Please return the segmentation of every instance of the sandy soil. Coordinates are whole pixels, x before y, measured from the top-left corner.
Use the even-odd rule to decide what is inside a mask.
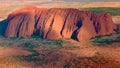
[[[0,56],[14,56],[27,55],[32,53],[30,52],[19,48],[9,47],[0,47]]]
[[[120,16],[113,16],[112,18],[114,23],[116,24],[120,24]]]
[[[22,49],[20,48],[16,48],[16,47],[0,47],[0,68],[31,68],[31,66],[29,66],[30,64],[27,62],[26,61],[22,61],[12,56],[23,56],[23,55],[28,55],[31,54],[31,52]],[[29,64],[29,65],[28,64]],[[26,65],[27,65],[27,66]]]
[[[120,63],[120,43],[115,43],[105,46],[99,46],[95,44],[91,43],[87,42],[89,43],[81,43],[75,41],[74,43],[76,45],[77,45],[79,49],[73,50],[66,50],[68,51],[75,54],[79,57],[91,57],[96,55],[97,54],[101,55],[107,58],[111,59]],[[76,44],[75,43],[76,42]]]
[[[99,46],[90,42],[83,43],[77,42],[73,40],[68,40],[63,42],[63,46],[62,48],[60,47],[51,47],[41,46],[34,49],[39,53],[39,56],[34,57],[37,58],[43,58],[39,61],[35,62],[24,62],[21,60],[18,61],[18,60],[14,58],[9,58],[11,59],[7,58],[8,59],[4,58],[5,57],[12,56],[29,55],[32,53],[22,49],[22,47],[17,47],[18,43],[17,44],[12,46],[13,47],[0,47],[0,56],[4,56],[2,60],[2,57],[0,57],[1,61],[0,62],[0,68],[17,68],[15,67],[22,68],[34,68],[32,67],[37,68],[63,68],[63,65],[67,64],[65,63],[69,63],[73,66],[71,68],[78,68],[87,64],[88,64],[89,68],[96,68],[96,66],[99,66],[99,68],[118,68],[120,67],[113,67],[117,65],[118,66],[120,65],[120,43],[114,43],[109,45],[103,46]],[[42,64],[42,66],[36,66],[36,63]],[[5,61],[4,59],[6,59],[6,62],[8,63],[4,63]],[[74,66],[75,64],[78,66]],[[83,59],[78,59],[81,58]],[[9,64],[12,63],[14,64]],[[104,58],[101,58],[102,57]],[[110,66],[107,66],[108,65]]]

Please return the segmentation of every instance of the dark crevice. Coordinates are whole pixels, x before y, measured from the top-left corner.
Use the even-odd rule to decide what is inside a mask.
[[[38,36],[39,36],[39,30],[36,30],[33,34],[33,35]]]
[[[43,38],[44,36],[44,31],[43,31],[47,20],[46,19],[47,15],[49,14],[50,10],[48,10],[45,15],[44,19],[42,23],[42,26],[40,28],[41,34],[40,34]]]
[[[72,39],[77,40],[78,40],[77,37],[77,33],[78,29],[76,29],[73,33],[71,37]]]
[[[54,17],[50,25],[48,32],[46,34],[45,38],[47,38],[48,33],[51,31],[53,23],[54,23]]]
[[[11,20],[15,18],[15,16],[11,16],[13,15],[12,14],[8,15],[7,20]]]
[[[78,21],[76,25],[79,29],[82,25],[82,21]]]
[[[22,17],[22,19],[19,24],[20,24],[18,27],[17,33],[17,37],[19,37],[20,28],[23,23],[25,16],[24,14]]]
[[[57,11],[55,13],[54,11],[54,16],[50,24],[49,29],[45,36],[44,35],[45,39],[49,33],[52,29],[53,23],[54,23],[54,19],[56,15]],[[49,12],[52,12],[52,10],[49,10]],[[48,17],[48,19],[49,19],[49,18]],[[45,24],[46,26],[46,23]]]
[[[97,34],[100,30],[100,24],[96,22],[94,22],[95,33],[96,32]]]
[[[37,29],[38,22],[39,23],[41,16],[41,15],[43,12],[42,10],[41,13],[40,12],[38,19],[36,14],[34,18],[35,18],[34,30],[35,30],[33,33],[33,35],[38,36],[40,35],[40,32],[39,31],[41,30]],[[35,13],[37,12],[36,10]]]
[[[36,28],[39,21],[40,21],[41,13],[36,21],[35,19],[35,23],[34,28]],[[36,20],[36,15],[35,18]]]
[[[64,21],[63,27],[62,28],[60,32],[60,34],[63,38],[62,33],[64,28],[66,24],[67,18],[69,16],[69,12],[68,12]]]
[[[79,40],[77,38],[78,31],[81,27],[82,25],[82,21],[78,21],[76,25],[78,27],[72,34],[71,38],[75,40]]]

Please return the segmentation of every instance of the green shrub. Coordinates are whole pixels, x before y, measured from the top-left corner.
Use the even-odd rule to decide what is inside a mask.
[[[24,47],[25,50],[32,52],[32,54],[25,56],[17,56],[19,59],[31,62],[35,62],[40,60],[40,58],[36,57],[40,55],[39,54],[36,50],[33,49],[38,45],[35,45],[35,40],[30,40],[32,39],[25,41],[24,39],[24,42],[20,45],[18,45]]]
[[[105,46],[103,45],[111,44],[115,42],[120,42],[119,36],[118,35],[114,36],[107,35],[105,36],[96,36],[96,37],[91,39],[92,42],[98,45]]]
[[[32,49],[28,49],[30,48],[26,49],[27,50],[32,52],[32,54],[25,56],[17,56],[19,59],[31,62],[33,61],[34,62],[41,60],[41,58],[36,57],[40,55],[39,54],[36,50]]]
[[[61,40],[48,40],[46,41],[42,44],[49,45],[54,45],[52,46],[57,45],[62,46],[63,41]]]
[[[70,68],[71,66],[71,64],[66,64],[65,63],[64,68]]]
[[[34,43],[31,41],[27,41],[23,43],[22,46],[26,48],[33,48],[34,47]]]
[[[33,38],[37,40],[43,40],[43,38],[37,35],[33,35],[29,38]]]
[[[96,38],[102,38],[102,36],[96,36]]]

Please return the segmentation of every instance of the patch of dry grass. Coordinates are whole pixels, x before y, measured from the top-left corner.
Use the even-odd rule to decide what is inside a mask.
[[[24,55],[17,55],[10,56],[12,55],[6,56],[1,56],[0,59],[0,65],[6,66],[6,68],[11,67],[9,66],[14,66],[13,68],[17,67],[20,68],[33,68],[31,67],[37,68],[41,67],[48,68],[74,68],[87,67],[96,68],[97,66],[102,67],[107,67],[111,68],[113,67],[117,67],[119,68],[119,64],[113,59],[109,59],[104,56],[105,53],[107,57],[107,54],[109,53],[106,53],[112,49],[114,50],[112,51],[119,51],[117,50],[112,48],[110,49],[104,48],[107,52],[102,51],[100,50],[104,49],[98,46],[95,46],[89,43],[89,42],[84,43],[80,43],[70,39],[62,39],[64,40],[62,46],[57,46],[56,44],[52,44],[52,46],[49,46],[49,44],[44,44],[43,42],[47,41],[43,39],[40,39],[35,37],[33,38],[25,39],[21,39],[25,41],[23,42],[22,42],[19,40],[15,38],[12,38],[11,41],[14,41],[12,46],[11,44],[10,48],[11,47],[18,47],[18,48],[26,50],[32,52],[32,54]],[[27,47],[26,45],[22,43],[27,42]],[[7,39],[3,39],[3,41],[8,41]],[[110,54],[115,54],[113,53],[115,52],[110,52]],[[18,44],[14,43],[16,42],[15,40],[17,40],[17,43]],[[37,43],[41,43],[40,45]],[[18,50],[17,53],[19,53]],[[34,43],[29,43],[32,42]],[[28,47],[29,46],[30,44],[30,47]],[[1,37],[0,39],[2,39]],[[108,66],[109,65],[111,66]]]

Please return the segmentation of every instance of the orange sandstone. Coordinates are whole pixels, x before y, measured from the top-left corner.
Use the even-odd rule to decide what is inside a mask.
[[[114,25],[111,17],[109,13],[104,13],[98,14],[91,12],[85,11],[81,11],[77,9],[67,8],[52,8],[48,9],[44,8],[31,7],[28,7],[17,10],[9,15],[7,19],[8,25],[6,29],[5,36],[10,37],[28,37],[34,34],[41,36],[41,37],[53,40],[56,40],[62,38],[70,38],[75,39],[79,41],[85,41],[93,37],[100,35],[107,35],[115,33],[116,26]]]

